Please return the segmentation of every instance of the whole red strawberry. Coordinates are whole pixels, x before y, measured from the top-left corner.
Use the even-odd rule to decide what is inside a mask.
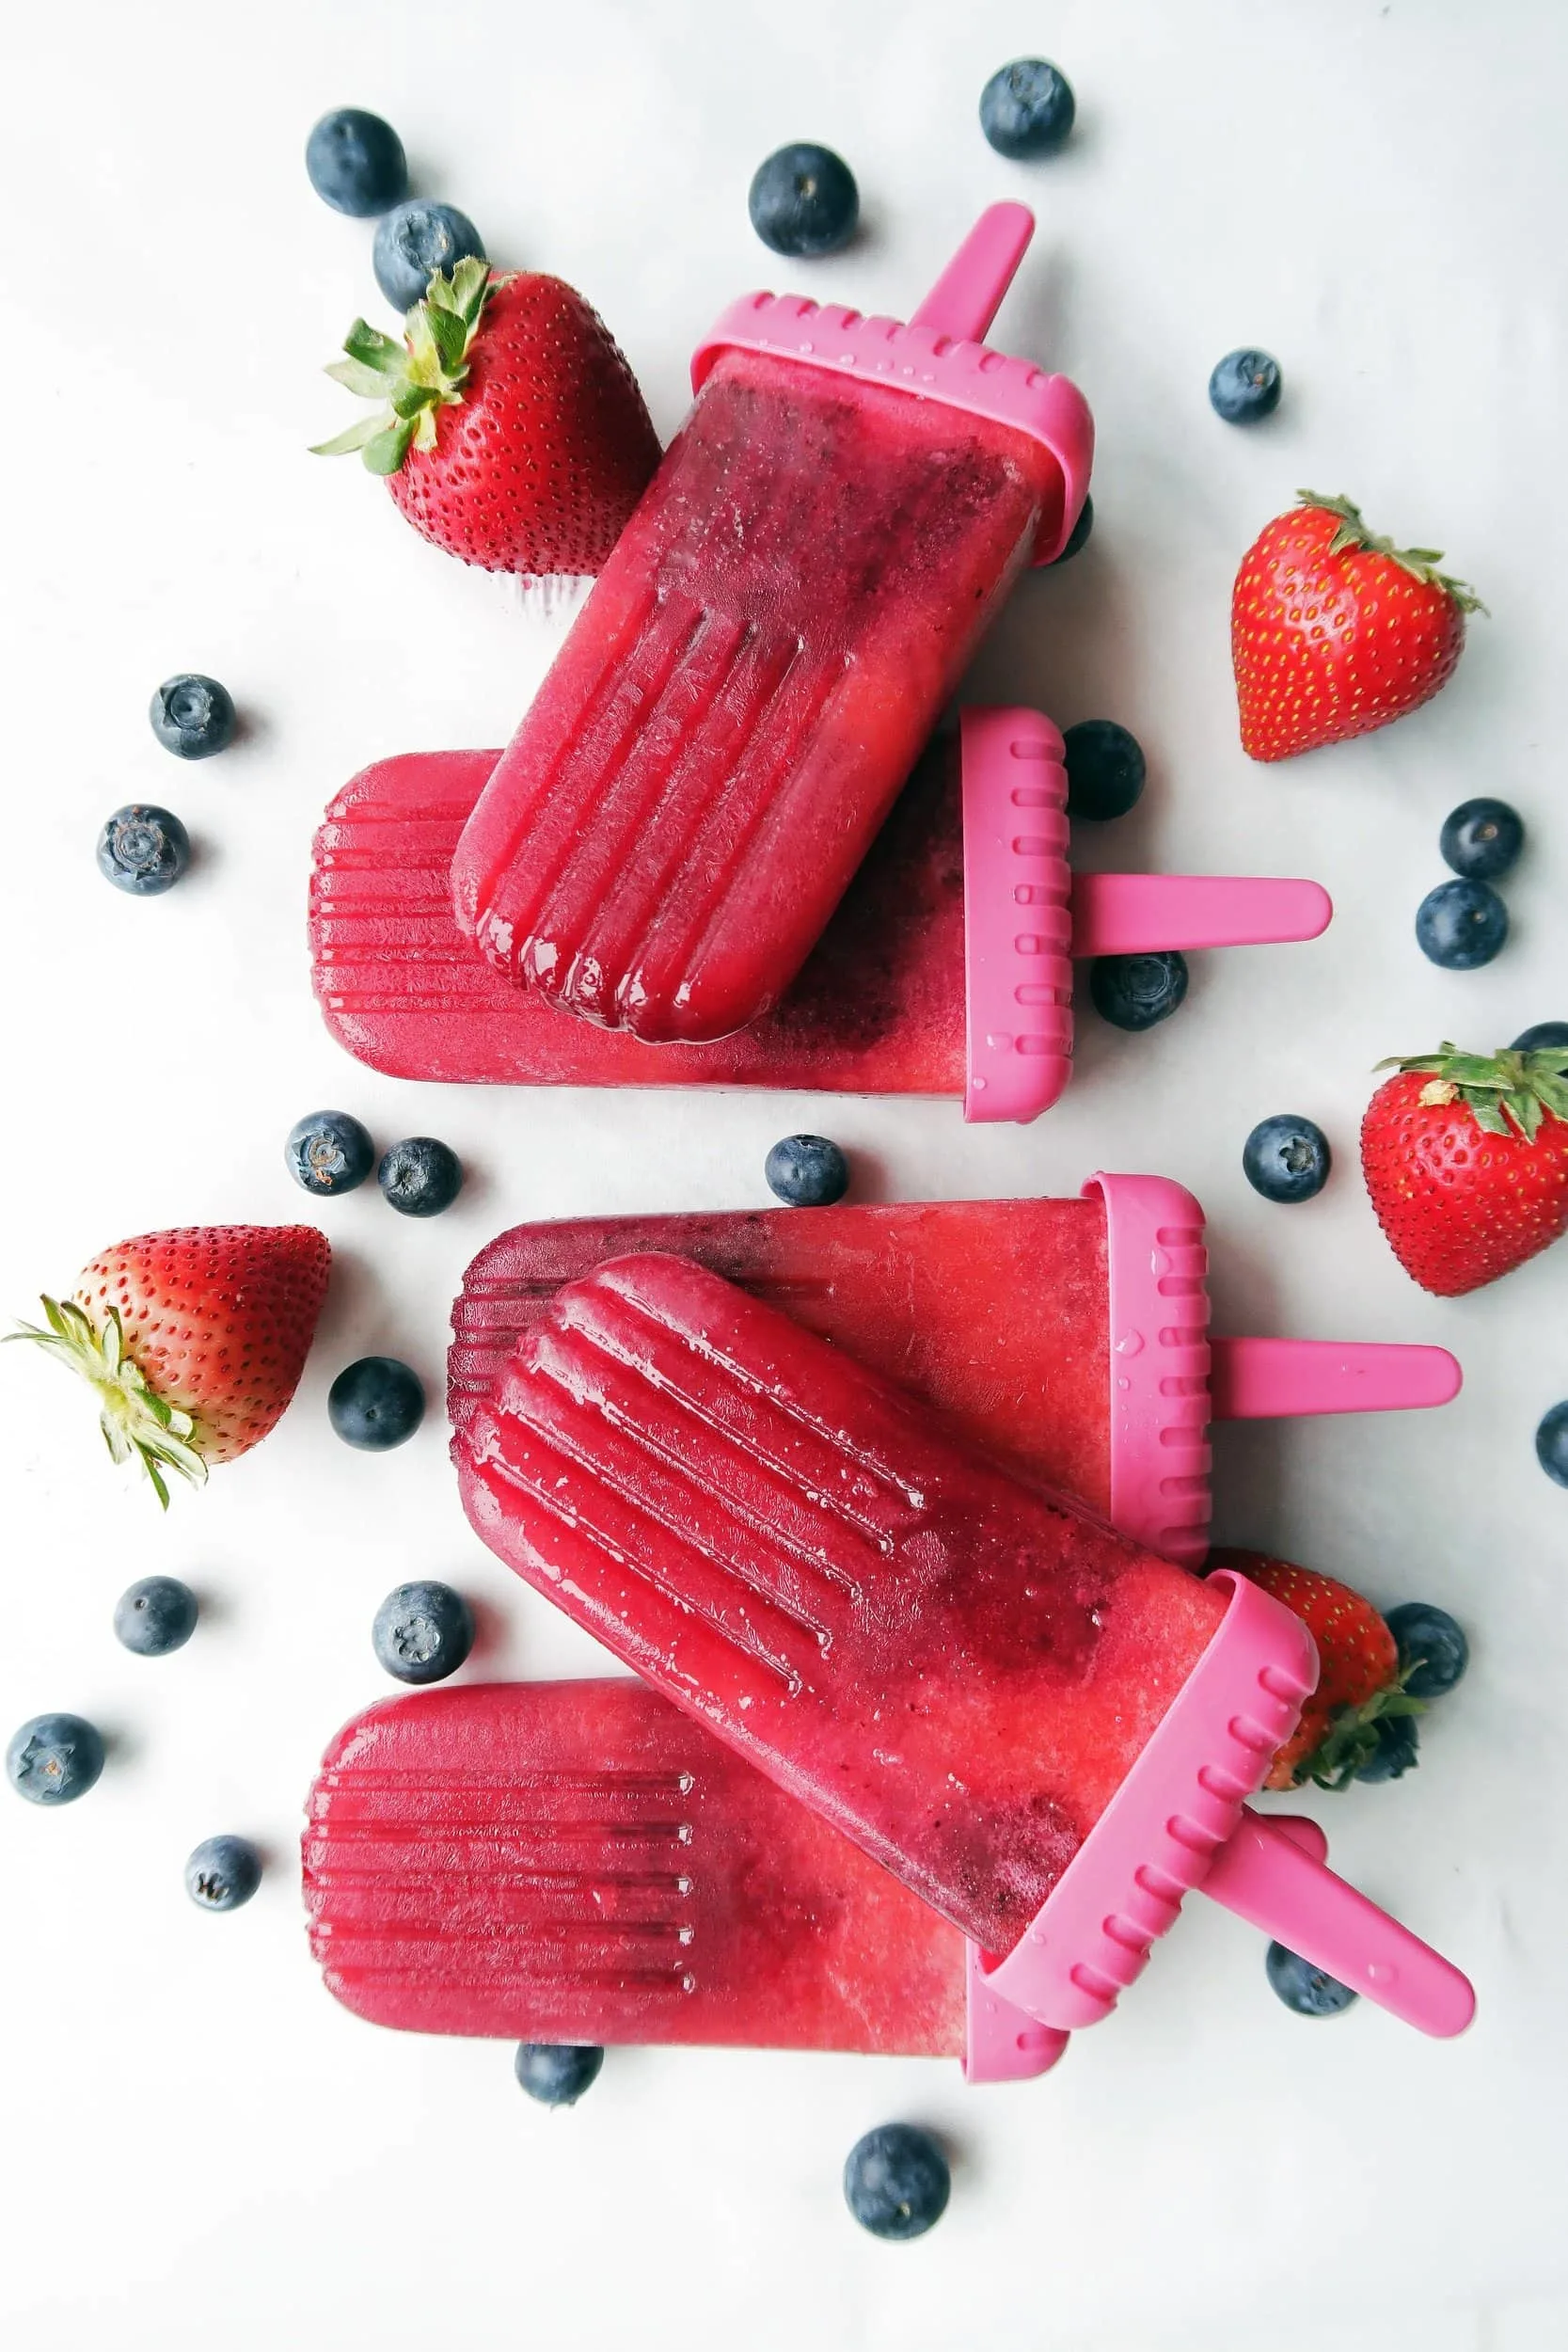
[[[659,461],[660,449],[635,377],[596,312],[564,281],[540,273],[495,277],[483,261],[469,260],[432,278],[427,296],[407,312],[403,343],[356,320],[344,343],[348,357],[326,371],[351,390],[386,405],[320,448],[325,455],[360,450],[367,469],[385,477],[397,506],[429,541],[469,564],[502,572],[594,574],[602,566]]]
[[[1425,703],[1447,682],[1463,650],[1465,613],[1483,609],[1468,586],[1438,571],[1440,553],[1425,548],[1397,550],[1390,540],[1371,534],[1352,501],[1302,490],[1297,506],[1269,523],[1242,560],[1232,596],[1232,651],[1243,750],[1255,760],[1269,762],[1377,729]]]
[[[1319,1681],[1290,1740],[1276,1753],[1264,1785],[1277,1790],[1312,1783],[1327,1788],[1342,1788],[1378,1750],[1377,1723],[1386,1717],[1424,1713],[1424,1705],[1402,1689],[1396,1641],[1378,1611],[1359,1594],[1333,1578],[1253,1550],[1216,1548],[1210,1555],[1210,1567],[1227,1566],[1261,1587],[1304,1622],[1313,1636],[1320,1661]]]
[[[1361,1161],[1373,1209],[1395,1254],[1417,1282],[1438,1296],[1461,1295],[1499,1279],[1544,1248],[1568,1229],[1568,1050],[1501,1051],[1492,1057],[1463,1054],[1446,1041],[1437,1054],[1380,1064],[1398,1072],[1376,1090],[1363,1118]]]
[[[165,1470],[203,1484],[210,1465],[236,1458],[267,1435],[287,1406],[300,1377],[326,1286],[330,1251],[325,1236],[314,1228],[234,1226],[173,1230],[136,1237],[103,1251],[84,1269],[71,1301],[42,1300],[48,1328],[24,1326],[8,1337],[32,1339],[71,1366],[97,1391],[103,1434],[115,1462],[137,1458],[166,1508],[168,1497]]]

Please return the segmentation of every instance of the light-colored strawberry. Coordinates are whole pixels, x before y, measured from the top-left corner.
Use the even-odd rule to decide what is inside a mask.
[[[1547,1247],[1568,1229],[1568,1050],[1502,1051],[1492,1057],[1463,1054],[1446,1041],[1438,1053],[1380,1064],[1397,1072],[1373,1093],[1360,1130],[1362,1165],[1372,1206],[1388,1242],[1411,1277],[1434,1295],[1458,1296],[1499,1279]]]
[[[1295,1734],[1276,1754],[1264,1786],[1277,1790],[1312,1783],[1333,1790],[1345,1787],[1379,1746],[1376,1725],[1384,1717],[1422,1714],[1425,1707],[1402,1688],[1397,1642],[1378,1611],[1354,1589],[1327,1576],[1256,1551],[1217,1547],[1210,1555],[1210,1567],[1228,1567],[1269,1593],[1308,1627],[1320,1655],[1320,1681],[1306,1704]]]
[[[597,573],[660,460],[659,445],[631,369],[594,310],[564,281],[540,273],[496,277],[482,261],[463,261],[449,276],[434,275],[426,297],[408,311],[402,343],[357,320],[329,374],[356,393],[384,405],[319,449],[325,455],[359,450],[368,469],[384,477],[401,512],[432,543],[475,566],[527,574]]]
[[[1372,534],[1351,501],[1302,491],[1296,507],[1272,520],[1245,554],[1237,574],[1232,596],[1232,651],[1243,750],[1254,759],[1267,763],[1377,729],[1422,705],[1447,682],[1463,650],[1466,612],[1483,609],[1469,587],[1436,569],[1442,555],[1429,548],[1396,549],[1391,540]]]
[[[87,1379],[98,1394],[102,1431],[115,1462],[137,1458],[164,1504],[167,1505],[166,1470],[200,1485],[211,1465],[234,1459],[265,1437],[284,1411],[299,1380],[325,1290],[331,1253],[325,1237],[313,1227],[230,1226],[173,1230],[132,1238],[103,1252],[85,1268],[71,1301],[42,1300],[47,1328],[24,1325],[8,1336],[37,1342]]]

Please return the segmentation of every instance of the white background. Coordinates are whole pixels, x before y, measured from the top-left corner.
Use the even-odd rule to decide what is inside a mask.
[[[1354,1130],[1379,1055],[1458,1040],[1486,1049],[1568,1008],[1558,759],[1568,602],[1561,431],[1566,22],[1545,4],[1111,0],[710,0],[119,6],[33,8],[10,40],[3,219],[7,222],[5,1145],[0,1300],[18,1312],[109,1239],[163,1224],[310,1216],[280,1160],[293,1119],[323,1102],[453,1142],[472,1172],[459,1207],[428,1227],[393,1218],[373,1187],[318,1211],[338,1253],[332,1295],[297,1405],[265,1447],[168,1514],[106,1465],[85,1401],[23,1349],[5,1350],[0,1730],[46,1707],[84,1710],[114,1738],[100,1789],[56,1816],[0,1797],[1,2337],[122,2352],[449,2344],[940,2348],[998,2337],[1070,2351],[1555,2351],[1568,2337],[1562,2190],[1564,1497],[1533,1464],[1535,1420],[1568,1386],[1568,1250],[1452,1306],[1418,1293],[1377,1236],[1355,1169]],[[1445,1342],[1467,1367],[1465,1397],[1442,1415],[1223,1433],[1216,1473],[1220,1530],[1342,1571],[1379,1597],[1441,1599],[1471,1626],[1476,1664],[1403,1783],[1323,1803],[1341,1866],[1472,1969],[1482,2011],[1462,2044],[1433,2045],[1366,2008],[1316,2026],[1275,2005],[1251,1932],[1196,1903],[1121,2013],[1040,2085],[967,2093],[954,2065],[706,2053],[616,2054],[578,2111],[551,2117],[517,2092],[508,2048],[384,2036],[334,2009],[305,1953],[293,1860],[302,1794],[334,1726],[386,1688],[368,1645],[373,1606],[403,1577],[447,1576],[476,1597],[484,1630],[471,1676],[593,1671],[593,1648],[481,1551],[457,1509],[438,1407],[406,1449],[379,1460],[339,1446],[323,1409],[335,1370],[369,1349],[407,1356],[438,1394],[448,1303],[468,1255],[520,1216],[762,1201],[765,1148],[800,1124],[838,1135],[882,1196],[1071,1190],[1094,1165],[1161,1169],[1196,1187],[1211,1214],[1219,1327]],[[370,231],[314,199],[300,156],[314,117],[343,102],[381,109],[403,132],[420,190],[460,201],[503,263],[558,269],[603,309],[671,432],[691,343],[734,293],[781,281],[904,315],[984,201],[1023,196],[1041,228],[996,340],[1072,372],[1098,414],[1097,535],[1080,562],[1025,584],[976,666],[978,691],[1131,723],[1151,761],[1141,810],[1083,852],[1100,863],[1317,875],[1338,903],[1323,943],[1197,960],[1186,1009],[1142,1041],[1085,1023],[1076,1086],[1035,1131],[965,1130],[953,1104],[428,1091],[360,1072],[325,1037],[309,994],[302,924],[310,830],[343,779],[385,753],[505,739],[554,642],[512,589],[428,550],[358,467],[304,453],[352,412],[319,371],[372,287]],[[1301,484],[1359,496],[1376,526],[1444,548],[1492,606],[1439,702],[1371,740],[1262,771],[1239,752],[1227,660],[1227,586],[1243,546]],[[1427,965],[1411,935],[1447,809],[1481,788],[1514,800],[1531,827],[1505,954],[1469,977]],[[765,254],[745,217],[754,164],[801,135],[839,147],[861,178],[866,230],[853,252],[803,271]],[[958,2153],[951,2213],[919,2246],[874,2244],[845,2215],[837,2171],[858,2133],[895,2115],[940,2126]],[[1009,166],[981,140],[974,103],[994,67],[1043,48],[1077,86],[1081,131],[1057,162]],[[169,898],[135,903],[98,879],[94,826],[133,796],[165,799],[189,821],[201,863]],[[221,675],[245,709],[244,747],[187,770],[158,749],[143,715],[153,685],[184,667]],[[1238,1165],[1248,1127],[1282,1108],[1316,1116],[1339,1155],[1327,1194],[1298,1211],[1255,1199]],[[110,1632],[115,1596],[153,1568],[188,1576],[206,1613],[176,1659],[133,1660]],[[247,1912],[200,1917],[181,1888],[190,1845],[229,1828],[261,1839],[273,1867]],[[1209,367],[1243,341],[1280,355],[1288,391],[1275,421],[1243,434],[1209,412]]]

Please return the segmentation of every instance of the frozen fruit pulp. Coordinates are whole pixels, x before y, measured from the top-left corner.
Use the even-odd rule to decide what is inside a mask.
[[[1092,1199],[839,1205],[828,1208],[585,1218],[518,1226],[486,1247],[469,1267],[454,1310],[448,1398],[454,1428],[489,1389],[520,1336],[545,1318],[556,1291],[605,1260],[649,1249],[687,1257],[767,1300],[933,1406],[960,1432],[1022,1475],[1073,1495],[1101,1516],[1110,1516],[1110,1361],[1106,1223],[1102,1200]]]
[[[312,1949],[336,1997],[374,2023],[418,2030],[563,2042],[678,2042],[955,2055],[964,2045],[963,1942],[885,1870],[643,1684],[620,1680],[470,1686],[383,1702],[363,1713],[332,1743],[311,1792],[302,1851]]]
[[[451,870],[459,923],[493,961],[568,1010],[654,1042],[714,1041],[746,1025],[778,1000],[800,968],[887,814],[997,603],[1028,554],[1044,501],[1060,487],[1055,460],[1018,430],[911,393],[735,349],[721,357],[465,830]]]
[[[547,1317],[525,1337],[455,1441],[465,1506],[483,1539],[630,1664],[851,1836],[978,1944],[1000,1952],[1015,1942],[1108,1804],[1218,1626],[1223,1596],[1040,1489],[1024,1487],[954,1437],[914,1399],[772,1309],[686,1260],[646,1255],[616,1261],[558,1293]]]

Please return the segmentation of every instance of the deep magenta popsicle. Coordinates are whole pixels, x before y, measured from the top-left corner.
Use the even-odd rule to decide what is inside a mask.
[[[710,1041],[744,1028],[779,1001],[805,961],[875,837],[980,636],[1022,565],[1058,553],[1084,501],[1093,440],[1087,410],[1072,385],[983,346],[983,338],[1034,229],[1023,206],[991,206],[909,326],[790,296],[750,295],[732,307],[695,358],[693,407],[603,571],[555,664],[466,822],[451,871],[459,927],[500,972],[568,1012],[653,1043]]]

